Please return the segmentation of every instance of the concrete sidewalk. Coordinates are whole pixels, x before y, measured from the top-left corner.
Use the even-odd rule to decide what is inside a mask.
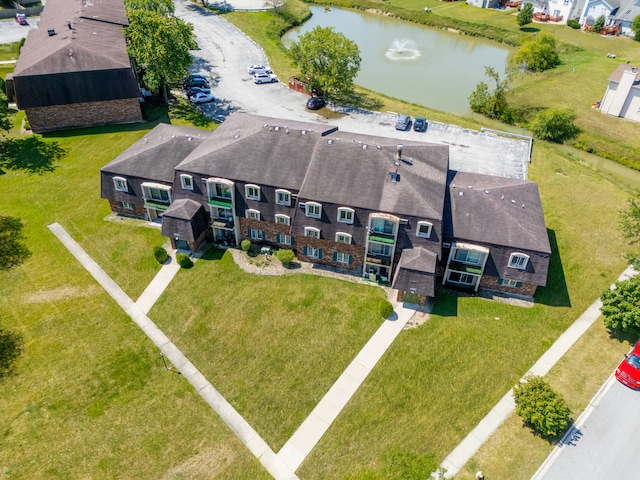
[[[400,305],[396,309],[393,317],[383,323],[310,414],[278,453],[278,457],[292,470],[296,471],[325,433],[380,359],[403,329],[415,312]]]
[[[171,260],[168,264],[163,265],[152,281],[143,292],[135,303],[146,315],[171,282],[180,269],[180,265],[176,262],[176,252],[169,252]]]
[[[292,470],[279,459],[267,444],[248,423],[224,398],[186,357],[128,296],[101,268],[59,224],[55,223],[48,226],[50,230],[93,277],[132,319],[170,361],[245,445],[275,479],[280,480],[297,480],[298,478]]]
[[[509,390],[484,418],[480,422],[444,460],[441,465],[445,470],[448,477],[454,477],[480,447],[515,410],[515,403],[512,396],[513,391]],[[600,316],[601,300],[597,299],[554,343],[540,358],[525,375],[535,375],[544,376],[566,353],[573,345]],[[617,281],[625,280],[634,276],[638,273],[630,266],[620,276]]]

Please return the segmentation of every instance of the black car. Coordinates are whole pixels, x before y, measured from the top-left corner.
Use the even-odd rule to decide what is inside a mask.
[[[323,108],[326,104],[326,100],[322,97],[310,97],[306,104],[306,107],[311,110],[317,110]]]
[[[413,129],[418,132],[422,132],[426,131],[427,126],[427,122],[425,118],[423,117],[416,117],[415,120],[414,124]]]
[[[192,96],[198,93],[205,93],[209,94],[210,92],[210,88],[202,87],[192,87],[187,89],[187,96],[191,97]]]
[[[209,88],[209,83],[205,78],[199,77],[192,77],[186,81],[184,87],[187,88],[195,87],[204,88]]]

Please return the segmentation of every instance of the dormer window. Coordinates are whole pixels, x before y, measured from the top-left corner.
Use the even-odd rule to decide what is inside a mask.
[[[114,186],[117,191],[128,192],[127,180],[125,178],[121,177],[113,177]]]
[[[249,219],[260,220],[260,211],[253,209],[246,209],[245,213],[247,218]]]
[[[513,253],[510,255],[508,267],[515,268],[521,270],[525,269],[528,263],[530,257],[528,255],[521,253]]]
[[[291,205],[291,194],[292,193],[287,190],[281,189],[277,189],[276,192],[276,203],[280,205],[289,206]]]
[[[188,190],[193,190],[193,179],[191,175],[183,174],[180,175],[180,176],[182,188]]]
[[[290,217],[287,215],[280,214],[276,214],[275,217],[275,221],[277,224],[284,225],[290,225]]]
[[[307,237],[319,239],[320,237],[320,230],[316,228],[312,227],[305,227],[304,231],[304,235]]]
[[[431,235],[432,225],[430,222],[423,221],[419,221],[417,228],[416,233],[417,237],[430,238]]]
[[[338,209],[338,214],[337,221],[341,223],[353,224],[354,220],[354,217],[355,213],[353,209],[345,207],[341,207],[339,208]]]
[[[350,244],[352,243],[352,235],[348,234],[349,233],[337,232],[336,235],[335,241],[339,243],[343,243]]]
[[[258,200],[261,198],[260,187],[256,185],[251,184],[247,184],[246,186],[245,184],[245,195],[247,199]]]
[[[314,202],[307,202],[305,205],[305,210],[306,216],[314,218],[321,218],[322,212],[322,208],[321,204]]]

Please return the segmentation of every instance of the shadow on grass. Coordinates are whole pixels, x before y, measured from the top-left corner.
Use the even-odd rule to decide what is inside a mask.
[[[535,297],[536,302],[551,306],[564,306],[571,307],[571,303],[568,291],[563,267],[558,248],[555,231],[547,229],[551,248],[551,254],[547,279],[547,285],[544,287],[539,287],[536,292]]]
[[[536,27],[532,26],[529,26],[525,27],[521,27],[520,30],[521,32],[526,33],[536,33],[540,31],[540,29]]]
[[[227,251],[214,246],[209,249],[202,255],[201,260],[214,261],[216,261],[222,259],[222,258],[225,253]]]
[[[636,329],[635,330],[625,331],[608,327],[607,327],[609,338],[613,340],[616,340],[621,343],[627,342],[630,346],[636,343],[640,337],[640,330]]]
[[[453,317],[457,316],[458,296],[450,292],[446,292],[438,285],[434,304],[431,313],[435,315],[446,317]]]
[[[170,102],[170,115],[172,119],[175,118],[184,120],[198,127],[209,127],[213,122],[211,119],[198,110],[196,109],[186,102],[173,99]]]
[[[381,100],[365,93],[350,92],[350,93],[337,95],[331,98],[332,103],[339,105],[347,105],[354,109],[370,111],[379,110],[384,106]]]
[[[42,174],[54,171],[56,167],[53,165],[58,161],[66,154],[66,150],[60,146],[57,142],[48,141],[44,141],[38,136],[30,136],[21,138],[9,138],[0,142],[0,168],[8,170],[20,170],[32,173]]]

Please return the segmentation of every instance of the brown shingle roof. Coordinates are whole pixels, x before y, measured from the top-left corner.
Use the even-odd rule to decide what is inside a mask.
[[[625,71],[634,70],[636,74],[634,84],[640,83],[640,69],[630,65],[626,64],[621,64],[623,65],[619,65],[609,78],[609,82],[610,81],[617,83],[621,81],[622,76]]]

